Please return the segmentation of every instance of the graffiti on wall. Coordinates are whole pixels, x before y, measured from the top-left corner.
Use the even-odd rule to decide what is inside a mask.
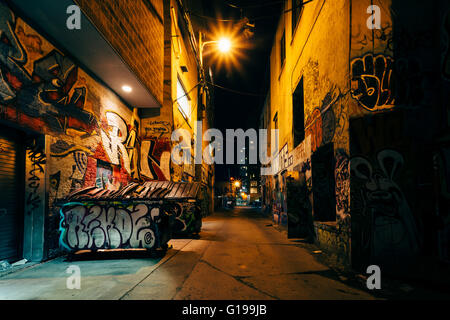
[[[152,138],[154,137],[161,138],[164,136],[168,136],[171,131],[171,125],[169,121],[159,120],[155,120],[147,123],[144,129],[145,133],[145,138]]]
[[[126,147],[126,142],[129,143],[128,136],[128,127],[125,120],[121,116],[114,112],[109,111],[105,113],[108,130],[101,130],[101,136],[104,149],[106,152],[111,163],[115,165],[121,165],[121,159],[125,169],[130,175],[131,170],[129,154]]]
[[[59,145],[54,145],[49,158],[49,165],[52,195],[60,198],[77,188],[94,184],[97,177],[97,161],[110,163],[113,172],[112,177],[115,188],[132,180],[170,180],[170,145],[165,141],[157,140],[170,132],[170,125],[163,121],[151,121],[146,129],[145,136],[146,141],[142,145],[139,136],[139,119],[136,112],[130,112],[129,108],[121,104],[113,94],[89,77],[69,58],[56,49],[10,10],[3,2],[0,6],[0,117],[36,131],[58,137]]]
[[[351,95],[358,101],[361,106],[370,111],[375,111],[383,109],[392,108],[394,103],[393,90],[393,83],[392,74],[393,62],[392,58],[380,55],[374,57],[372,54],[368,54],[362,58],[356,58],[351,63],[351,89],[352,87]]]
[[[350,212],[349,208],[350,204],[350,182],[349,161],[348,156],[343,149],[338,149],[335,156],[336,160],[335,173],[335,184],[336,206],[336,212],[339,220],[344,221],[350,216]]]
[[[90,150],[73,144],[69,144],[63,140],[58,140],[50,145],[50,153],[52,165],[48,167],[50,182],[51,197],[56,199],[60,197],[84,186],[84,178],[86,173],[88,161],[88,154],[90,154]]]
[[[351,63],[351,95],[364,108],[369,111],[376,111],[390,109],[397,105],[416,105],[425,103],[431,98],[425,96],[425,92],[424,87],[431,84],[430,80],[427,74],[423,72],[421,64],[419,60],[414,58],[400,58],[395,61],[389,56],[381,55],[374,55],[370,53],[360,58],[355,58]]]
[[[0,67],[1,71],[0,78],[0,103],[7,106],[3,112],[5,118],[13,117],[28,126],[39,131],[44,127],[56,133],[67,133],[69,129],[86,134],[92,133],[96,126],[96,120],[93,114],[83,109],[86,98],[86,87],[76,85],[78,78],[78,68],[71,60],[54,49],[32,62],[30,71],[24,67],[32,61],[28,60],[27,52],[23,47],[18,37],[14,32],[17,20],[6,6],[0,4],[0,30],[2,34],[2,41],[0,41]],[[23,31],[20,27],[22,37],[27,37]]]
[[[170,152],[171,148],[170,140],[163,138],[157,139],[147,139],[142,141],[141,150],[141,173],[145,176],[151,179],[158,180],[170,180],[170,162],[171,156]]]
[[[418,48],[431,48],[433,45],[433,30],[424,24],[422,24],[420,29],[413,30],[410,26],[406,27],[397,25],[394,32],[391,22],[386,22],[382,24],[380,29],[373,29],[373,32],[362,32],[362,29],[366,29],[365,25],[358,24],[353,27],[351,40],[352,50],[356,52],[365,52],[373,50],[387,55],[402,54],[415,50]]]
[[[337,136],[341,143],[345,144],[344,140],[346,136],[344,129],[346,124],[345,121],[346,115],[341,112],[344,104],[344,99],[347,94],[342,92],[336,85],[331,85],[328,80],[322,80],[316,79],[317,83],[312,85],[305,77],[305,100],[319,93],[315,92],[310,92],[307,90],[313,90],[318,91],[322,82],[327,89],[322,99],[317,101],[315,105],[306,106],[305,110],[311,109],[311,112],[306,112],[305,128],[305,136],[311,136],[311,151],[314,152],[321,146],[332,142],[336,136],[336,130],[338,129],[341,134]],[[312,76],[313,72],[318,66],[317,64],[313,64],[313,69],[309,71],[310,67],[309,67],[304,70],[305,76],[308,75]],[[317,96],[312,99],[317,100]]]
[[[370,252],[370,259],[383,259],[390,257],[413,256],[418,253],[421,243],[415,219],[402,190],[395,180],[405,161],[402,155],[398,151],[390,149],[382,149],[376,155],[376,161],[372,162],[367,157],[357,156],[350,159],[350,169],[360,191],[361,210],[360,214],[365,222],[365,232],[363,232],[360,245]]]
[[[43,146],[38,143],[37,139],[33,139],[31,143],[27,145],[26,156],[27,166],[26,179],[26,192],[25,211],[27,215],[31,215],[34,211],[39,209],[43,204],[42,192],[43,190],[43,181],[45,178],[45,173],[44,171],[46,163],[46,158]]]
[[[142,142],[137,139],[138,131],[138,126],[137,122],[129,129],[124,119],[114,112],[107,112],[106,116],[108,127],[108,132],[102,130],[101,134],[104,148],[112,164],[119,165],[121,158],[124,165],[125,169],[134,179],[138,179],[142,175],[153,180],[170,180],[170,151],[171,149],[170,140],[160,137],[167,131],[158,130],[158,138],[144,138]],[[158,125],[164,125],[164,122],[158,122]],[[162,127],[167,129],[167,125]]]
[[[305,123],[305,135],[311,136],[311,151],[316,151],[318,147],[332,142],[335,135],[336,127],[336,118],[334,110],[339,104],[338,102],[342,99],[344,95],[341,92],[336,86],[333,86],[325,95],[320,103],[319,107],[315,108],[309,116],[307,116]]]
[[[112,166],[108,163],[99,161],[97,161],[96,183],[97,188],[109,189],[113,189],[113,170]]]

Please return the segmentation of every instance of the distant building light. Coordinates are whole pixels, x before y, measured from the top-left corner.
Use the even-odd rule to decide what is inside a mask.
[[[122,88],[123,91],[129,93],[133,90],[132,89],[131,87],[127,85],[123,85]]]

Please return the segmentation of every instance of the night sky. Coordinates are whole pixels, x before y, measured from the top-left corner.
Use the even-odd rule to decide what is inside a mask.
[[[215,84],[233,90],[249,94],[240,94],[215,87],[214,91],[215,97],[215,127],[221,130],[225,135],[225,129],[238,128],[246,129],[251,128],[258,129],[260,111],[261,111],[268,85],[269,57],[276,26],[279,20],[282,7],[282,1],[266,1],[255,0],[251,1],[237,0],[204,1],[204,14],[215,19],[203,18],[210,29],[216,29],[219,25],[226,29],[232,29],[237,25],[237,21],[226,22],[220,20],[238,20],[244,17],[248,18],[250,24],[255,24],[254,28],[249,29],[254,32],[250,38],[243,37],[243,29],[237,32],[239,45],[237,60],[239,65],[226,66],[216,62],[214,56],[207,54],[205,58],[205,67],[211,67]],[[228,180],[228,169],[231,176],[237,176],[238,166],[216,165],[216,181]]]

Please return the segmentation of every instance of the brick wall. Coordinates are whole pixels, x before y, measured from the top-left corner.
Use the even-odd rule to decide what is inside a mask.
[[[131,2],[126,0],[105,1],[77,0],[76,2],[82,10],[90,19],[119,54],[143,83],[155,97],[158,102],[162,105],[163,97],[163,5],[162,0],[136,0]]]

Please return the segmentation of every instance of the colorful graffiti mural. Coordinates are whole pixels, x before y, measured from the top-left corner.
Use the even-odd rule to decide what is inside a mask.
[[[57,133],[66,133],[70,129],[89,134],[96,128],[96,121],[93,114],[83,109],[86,98],[86,87],[77,84],[78,74],[78,69],[70,59],[53,48],[44,54],[43,49],[33,50],[30,55],[34,60],[28,58],[27,50],[43,43],[37,35],[26,35],[23,25],[17,26],[18,20],[10,10],[4,4],[0,4],[0,28],[2,36],[0,43],[0,103],[7,107],[3,112],[3,118],[11,118],[38,131],[45,129]],[[21,44],[21,37],[26,43],[26,48]],[[42,56],[36,56],[37,52],[42,52]]]
[[[76,65],[71,59],[56,49],[10,10],[3,2],[0,6],[0,31],[1,35],[0,48],[0,117],[41,133],[52,135],[51,150],[48,168],[51,180],[51,188],[53,197],[61,198],[75,189],[94,184],[97,177],[97,171],[101,174],[101,168],[97,170],[97,163],[110,163],[113,173],[106,187],[117,188],[133,180],[170,180],[170,142],[162,137],[170,132],[170,124],[163,121],[151,121],[147,126],[142,143],[140,136],[140,121],[136,110],[132,111],[110,92],[95,81]]]

